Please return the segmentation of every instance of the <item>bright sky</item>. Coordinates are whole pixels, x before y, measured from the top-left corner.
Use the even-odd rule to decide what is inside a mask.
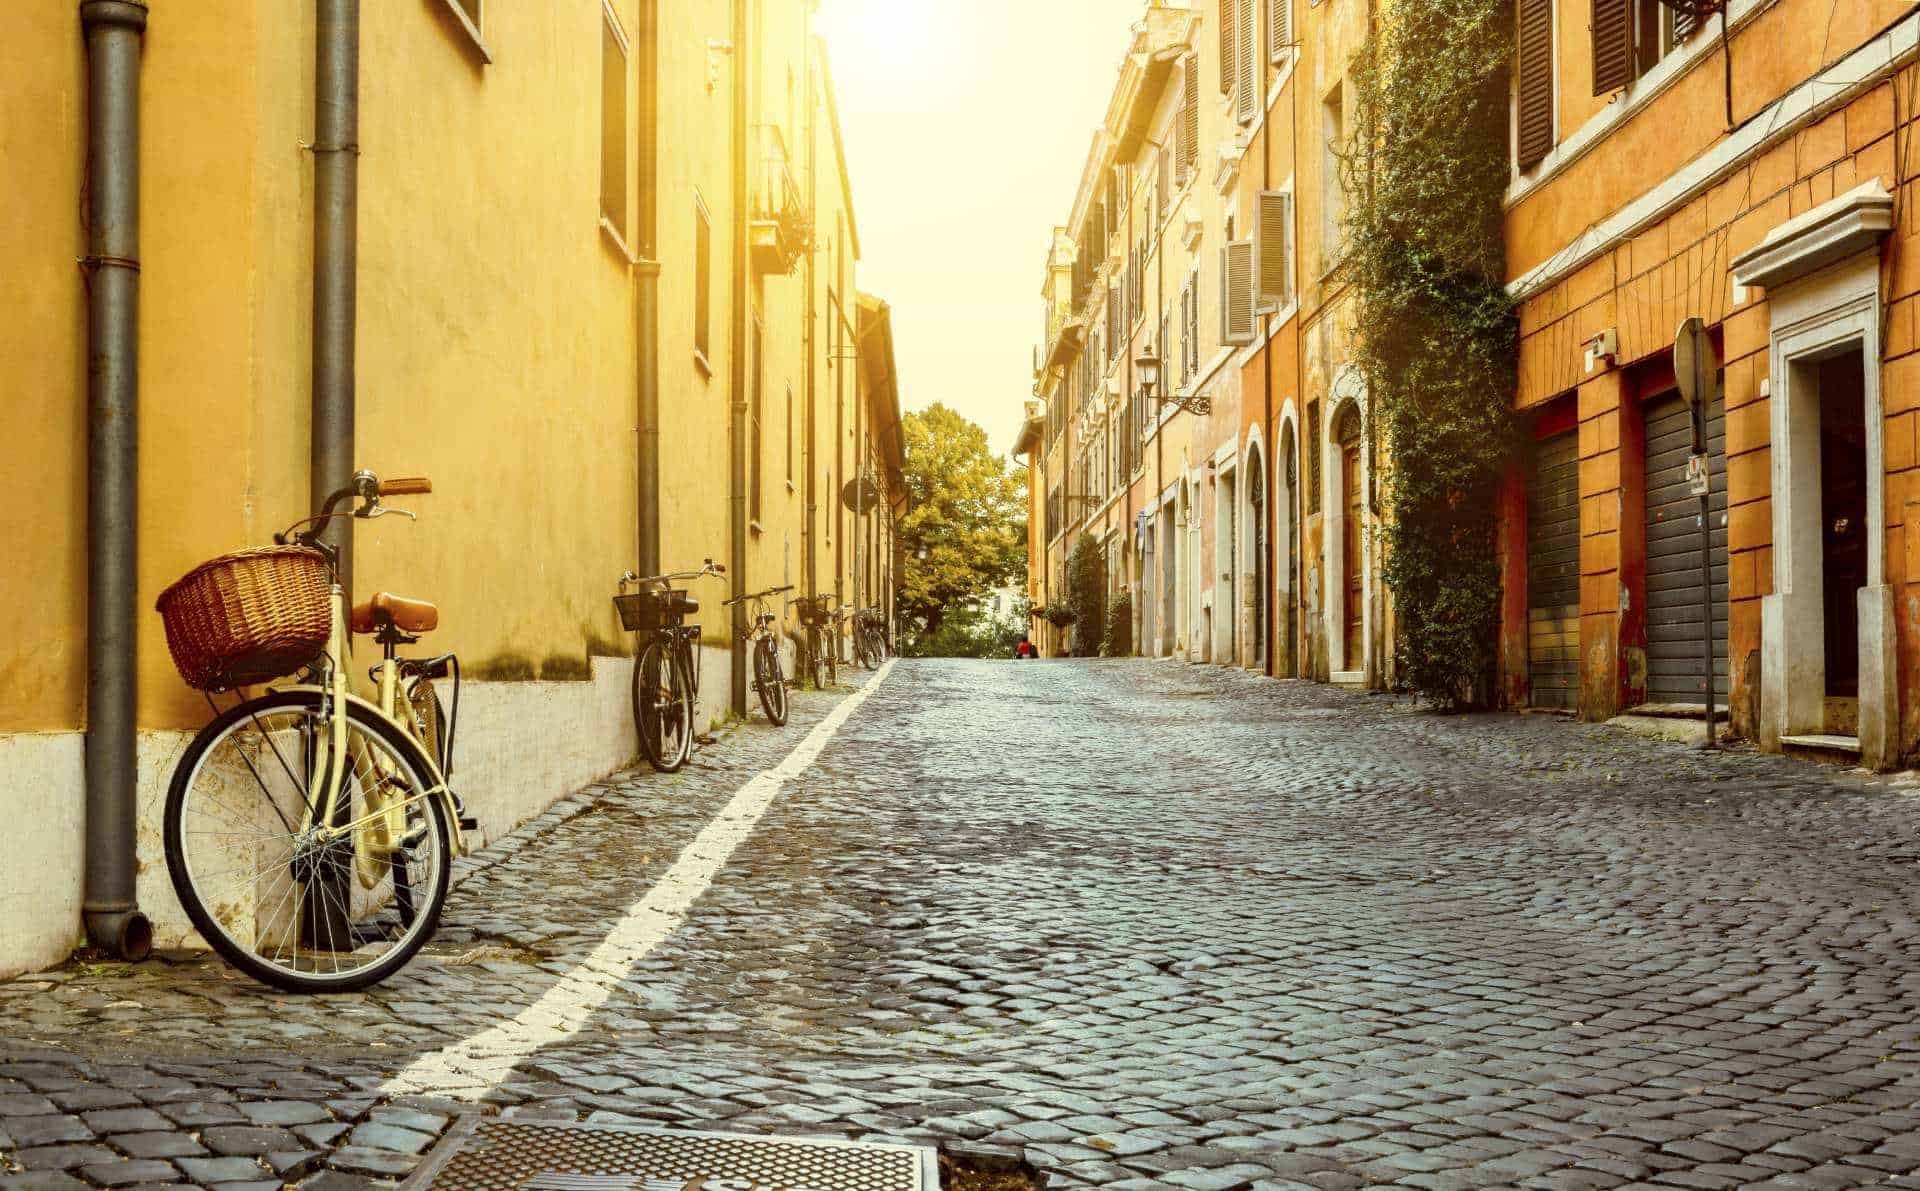
[[[860,286],[891,304],[902,405],[910,410],[941,401],[984,426],[997,453],[1010,449],[1032,389],[1031,351],[1041,331],[1041,287],[1051,227],[1066,222],[1092,133],[1103,117],[1140,0],[822,0],[819,22],[828,43],[861,239]]]

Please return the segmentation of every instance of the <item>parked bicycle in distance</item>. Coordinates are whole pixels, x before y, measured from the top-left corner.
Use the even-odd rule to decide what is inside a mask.
[[[770,597],[794,590],[793,585],[785,585],[758,592],[739,595],[724,602],[723,606],[748,605],[748,624],[739,632],[750,651],[753,670],[753,683],[768,720],[776,726],[784,726],[788,718],[787,686],[781,662],[777,627],[780,617],[767,608],[766,602]]]
[[[382,497],[431,493],[426,478],[382,480],[364,469],[326,500],[319,512],[275,535],[275,545],[221,556],[196,567],[157,598],[171,655],[187,685],[212,695],[298,676],[220,712],[189,744],[173,771],[165,803],[163,841],[173,887],[195,928],[228,963],[263,983],[297,993],[352,991],[377,983],[403,967],[434,934],[450,887],[452,857],[466,851],[465,831],[475,826],[447,785],[458,707],[458,660],[450,653],[427,659],[400,658],[397,651],[438,626],[435,605],[382,592],[352,606],[338,576],[338,550],[320,535],[332,520],[414,514],[384,506]],[[353,634],[374,636],[384,654],[370,674],[378,692],[372,701],[352,691],[349,666]],[[446,715],[432,683],[453,676],[455,716]]]
[[[794,602],[803,631],[802,642],[804,657],[798,666],[809,678],[815,690],[827,690],[837,682],[837,647],[834,641],[834,625],[829,603],[832,597],[826,593],[820,593]]]
[[[695,652],[702,626],[685,622],[700,609],[698,602],[685,588],[673,588],[672,583],[725,575],[727,569],[709,558],[700,569],[641,578],[630,570],[621,576],[614,602],[625,629],[640,635],[644,643],[634,668],[632,699],[636,728],[644,755],[656,770],[670,773],[681,769],[691,755],[696,721],[699,675]]]
[[[856,660],[868,671],[877,669],[886,659],[889,653],[885,630],[885,618],[878,608],[867,608],[854,615],[854,646]]]

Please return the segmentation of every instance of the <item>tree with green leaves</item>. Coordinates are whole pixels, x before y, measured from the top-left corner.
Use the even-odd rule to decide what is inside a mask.
[[[985,430],[939,402],[927,409],[906,414],[902,422],[909,507],[900,524],[900,538],[905,557],[899,589],[899,609],[926,638],[937,634],[950,608],[959,609],[999,586],[1024,586],[1027,566],[1027,469],[991,452]]]

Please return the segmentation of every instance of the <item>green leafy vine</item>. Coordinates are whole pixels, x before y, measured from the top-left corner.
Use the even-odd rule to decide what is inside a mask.
[[[1423,0],[1389,6],[1353,67],[1354,137],[1341,154],[1346,203],[1346,269],[1356,296],[1354,355],[1369,388],[1370,434],[1386,448],[1384,577],[1395,597],[1398,683],[1446,709],[1484,705],[1491,699],[1501,597],[1496,517],[1498,487],[1513,445],[1517,323],[1505,286],[1502,201],[1509,179],[1507,83],[1513,49],[1512,0]]]

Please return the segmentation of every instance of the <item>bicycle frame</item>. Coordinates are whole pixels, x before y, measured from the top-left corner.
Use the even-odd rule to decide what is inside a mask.
[[[421,740],[412,716],[396,715],[401,689],[398,659],[383,659],[379,668],[378,703],[352,693],[349,675],[351,639],[347,626],[347,602],[345,590],[336,582],[331,590],[333,628],[318,668],[324,682],[276,686],[275,690],[313,693],[318,699],[331,731],[322,746],[312,786],[308,791],[300,829],[322,842],[332,842],[368,826],[383,816],[402,815],[413,804],[431,797],[442,800],[454,855],[465,855],[467,847],[454,797],[432,749]],[[348,718],[343,710],[352,703],[373,712],[395,726],[432,784],[428,790],[408,797],[349,823],[334,825],[349,770],[344,761],[348,752]]]

